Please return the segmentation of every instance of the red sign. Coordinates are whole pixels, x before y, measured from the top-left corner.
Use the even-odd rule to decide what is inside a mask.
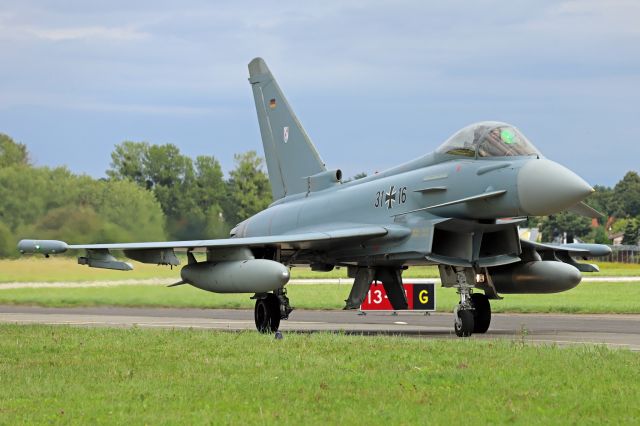
[[[403,284],[408,305],[408,310],[419,311],[435,311],[436,307],[435,300],[435,283],[419,284],[405,283]],[[382,283],[373,282],[363,302],[360,307],[360,311],[398,311],[392,307]]]

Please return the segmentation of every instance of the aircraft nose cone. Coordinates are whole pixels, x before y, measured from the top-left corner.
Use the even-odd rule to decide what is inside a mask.
[[[528,215],[540,216],[557,213],[576,204],[592,193],[594,189],[580,177],[568,169],[552,161],[545,159],[529,160],[520,170],[517,177],[518,195],[521,209]]]

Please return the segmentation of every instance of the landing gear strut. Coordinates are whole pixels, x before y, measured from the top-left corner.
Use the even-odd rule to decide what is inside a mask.
[[[491,309],[489,300],[486,295],[479,293],[472,293],[473,285],[469,284],[463,268],[456,268],[456,284],[455,286],[460,297],[460,303],[454,308],[454,329],[457,336],[462,337],[468,337],[475,333],[484,333],[488,330],[491,320]]]
[[[457,292],[460,297],[460,302],[454,309],[454,329],[457,336],[462,337],[468,337],[473,333],[474,327],[474,322],[473,307],[471,303],[471,292],[472,286],[467,281],[465,274],[464,268],[456,268],[456,284]]]
[[[293,309],[290,305],[285,289],[281,288],[272,293],[268,293],[255,296],[256,300],[254,312],[255,323],[257,330],[261,333],[273,333],[278,331],[281,319],[287,319]]]

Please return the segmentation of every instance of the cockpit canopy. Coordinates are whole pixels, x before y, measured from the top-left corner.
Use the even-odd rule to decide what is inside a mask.
[[[508,124],[499,122],[483,122],[470,125],[460,130],[452,136],[435,151],[438,153],[458,156],[475,157],[496,157],[519,156],[538,155],[540,154],[533,144],[529,141],[514,127]]]

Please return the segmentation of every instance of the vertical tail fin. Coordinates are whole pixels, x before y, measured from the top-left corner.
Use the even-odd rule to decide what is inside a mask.
[[[270,182],[274,200],[290,195],[307,191],[308,185],[306,178],[327,170],[317,151],[301,124],[295,115],[263,59],[255,58],[248,65],[250,76],[249,80],[252,86]]]

